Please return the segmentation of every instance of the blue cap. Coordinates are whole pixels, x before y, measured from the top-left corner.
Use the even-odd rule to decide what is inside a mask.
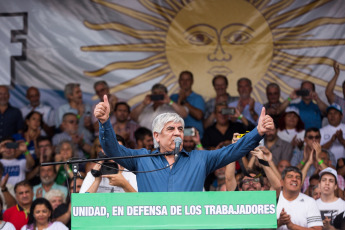
[[[339,107],[341,106],[335,103],[331,104],[327,109],[327,113],[328,113],[330,109],[334,109],[338,111],[342,114],[343,114],[342,109],[343,108]]]

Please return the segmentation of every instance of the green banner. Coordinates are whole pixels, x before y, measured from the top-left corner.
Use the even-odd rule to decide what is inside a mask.
[[[229,229],[258,228],[277,228],[276,211],[276,191],[251,191],[249,192],[186,192],[152,193],[102,193],[72,194],[72,229],[183,229]]]

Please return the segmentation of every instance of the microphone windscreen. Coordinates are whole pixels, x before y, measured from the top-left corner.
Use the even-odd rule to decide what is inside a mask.
[[[182,143],[182,139],[180,137],[176,137],[174,140],[175,143]]]

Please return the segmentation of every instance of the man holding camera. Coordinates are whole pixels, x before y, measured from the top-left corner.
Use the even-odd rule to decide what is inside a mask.
[[[99,103],[96,107],[94,112],[100,123],[99,137],[104,152],[109,156],[119,156],[123,157],[128,156],[134,156],[151,154],[151,157],[130,158],[126,159],[119,159],[118,163],[122,165],[130,171],[143,171],[149,173],[137,173],[138,192],[166,192],[189,191],[203,191],[205,176],[219,168],[223,167],[245,155],[256,147],[264,134],[273,128],[273,119],[265,113],[264,107],[261,112],[257,128],[240,139],[236,144],[230,145],[220,149],[211,151],[201,150],[194,150],[191,152],[186,152],[183,148],[183,143],[178,144],[184,136],[184,121],[177,113],[166,113],[158,115],[154,120],[152,126],[153,133],[156,150],[151,152],[145,149],[136,150],[127,148],[118,144],[114,131],[109,121],[109,114],[110,108],[107,97],[108,96],[104,96],[104,102]],[[152,155],[159,153],[163,154],[158,156]]]
[[[140,126],[145,127],[151,130],[151,125],[153,120],[157,115],[168,112],[174,112],[178,114],[183,118],[188,115],[187,109],[183,106],[173,101],[169,98],[167,88],[163,85],[158,83],[152,86],[151,90],[151,94],[146,95],[142,103],[135,107],[132,111],[130,115],[132,120],[136,121]]]

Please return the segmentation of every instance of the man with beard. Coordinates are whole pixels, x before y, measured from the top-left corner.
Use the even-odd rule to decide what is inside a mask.
[[[41,183],[38,185],[34,186],[33,190],[34,192],[35,198],[44,197],[44,195],[52,189],[59,190],[64,193],[65,197],[67,197],[68,192],[66,187],[55,183],[55,179],[57,175],[56,169],[55,166],[51,165],[49,166],[41,166],[40,169],[40,175]]]
[[[272,152],[273,158],[273,162],[274,162],[276,166],[281,160],[285,160],[290,161],[292,157],[293,149],[291,144],[279,138],[277,134],[277,129],[275,126],[274,129],[269,131],[265,136],[264,139],[264,145]]]
[[[7,222],[11,222],[15,227],[17,230],[22,229],[20,228],[28,223],[28,213],[30,212],[30,208],[33,201],[33,191],[31,185],[26,181],[21,181],[15,185],[14,189],[17,202],[17,205],[14,206],[6,210],[3,215],[3,220]]]
[[[139,149],[144,148],[148,150],[152,150],[154,146],[153,141],[153,136],[152,131],[144,127],[141,127],[137,129],[134,134],[135,135],[136,143],[136,149]]]

